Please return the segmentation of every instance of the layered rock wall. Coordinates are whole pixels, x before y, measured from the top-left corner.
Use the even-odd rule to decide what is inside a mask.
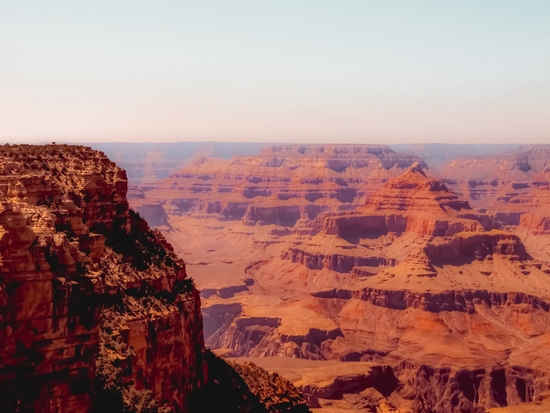
[[[357,299],[370,302],[377,306],[390,309],[403,310],[410,308],[416,308],[430,312],[453,311],[472,313],[476,312],[475,305],[483,305],[496,308],[504,306],[521,305],[524,312],[533,312],[540,309],[547,313],[550,308],[549,303],[541,298],[523,293],[503,293],[480,290],[463,290],[459,291],[451,290],[439,293],[417,292],[406,290],[388,290],[372,288],[366,288],[359,290],[335,289],[311,293],[315,297],[330,299]]]
[[[519,366],[470,369],[460,369],[445,367],[433,367],[407,362],[403,362],[394,369],[395,374],[405,386],[405,395],[414,400],[412,410],[422,412],[426,411],[458,413],[466,412],[483,413],[489,408],[513,405],[534,400],[549,388],[547,373]]]
[[[101,153],[86,148],[61,145],[33,146],[10,146],[0,147],[0,407],[2,412],[19,411],[42,413],[83,412],[107,408],[134,411],[145,405],[153,411],[185,412],[187,396],[206,381],[199,295],[186,275],[185,266],[160,234],[151,230],[139,216],[129,209],[126,197],[127,181],[125,173]]]
[[[483,260],[488,257],[491,260],[493,255],[498,255],[505,256],[510,260],[521,261],[531,259],[519,237],[510,233],[495,230],[485,233],[465,232],[461,232],[455,235],[450,241],[446,240],[430,243],[425,246],[424,250],[429,259],[435,262],[455,262],[459,260],[465,261],[470,260]]]
[[[350,272],[355,267],[368,266],[366,267],[393,266],[397,265],[395,259],[379,257],[366,257],[348,256],[341,254],[334,254],[310,253],[298,248],[290,248],[282,253],[281,258],[292,262],[301,264],[310,269],[315,269],[319,270],[323,268],[339,272],[346,273]]]

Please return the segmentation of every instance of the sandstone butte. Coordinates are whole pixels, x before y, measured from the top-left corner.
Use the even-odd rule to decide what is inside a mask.
[[[185,259],[201,293],[206,346],[240,364],[251,361],[292,381],[304,394],[310,406],[325,411],[483,412],[488,409],[540,407],[550,384],[547,350],[550,339],[550,262],[548,233],[548,147],[531,147],[498,156],[454,161],[432,173],[421,160],[377,145],[290,145],[265,148],[256,156],[238,157],[225,161],[202,157],[162,180],[130,189],[130,204],[157,226]],[[516,191],[512,197],[498,195],[510,187]]]
[[[260,379],[268,373],[253,365],[240,372],[253,385],[254,393],[230,365],[207,354],[204,345],[199,293],[186,273],[185,265],[159,231],[151,229],[141,217],[129,208],[126,194],[128,185],[125,172],[108,159],[103,153],[79,146],[55,145],[38,146],[22,145],[5,145],[0,147],[0,411],[45,413],[124,412],[154,413],[203,412],[205,405],[224,407],[214,411],[309,412],[299,393],[288,381],[278,377],[275,385]]]

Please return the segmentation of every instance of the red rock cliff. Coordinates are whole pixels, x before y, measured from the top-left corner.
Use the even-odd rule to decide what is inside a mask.
[[[186,398],[193,390],[202,386],[206,379],[200,300],[191,280],[186,277],[185,264],[173,252],[172,247],[128,206],[126,173],[109,160],[103,153],[79,146],[55,145],[38,146],[22,145],[0,145],[0,412],[85,412],[98,410],[186,412]]]

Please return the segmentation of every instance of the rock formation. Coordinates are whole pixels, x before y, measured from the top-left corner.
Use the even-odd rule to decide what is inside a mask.
[[[480,209],[498,225],[509,228],[521,236],[523,240],[538,256],[548,259],[550,252],[546,251],[544,239],[550,229],[550,213],[548,207],[550,199],[550,146],[546,145],[520,147],[515,151],[496,155],[464,159],[457,159],[450,162],[441,170],[443,174],[453,178],[448,185],[468,197],[471,204]]]
[[[550,164],[550,145],[534,145],[532,146],[523,146],[513,151],[490,155],[482,156],[459,157],[451,160],[439,170],[440,174],[449,179],[449,184],[455,189],[460,192],[476,206],[485,208],[489,206],[499,197],[505,197],[507,191],[520,189],[536,175],[543,172]]]
[[[311,413],[302,393],[289,381],[272,371],[267,371],[253,363],[239,364],[225,361],[215,356],[212,352],[208,351],[206,357],[210,379],[206,386],[193,394],[190,400],[190,413],[216,412],[233,413]]]
[[[0,366],[0,411],[85,412],[105,404],[118,404],[129,411],[139,411],[138,406],[145,405],[175,412],[185,411],[186,397],[206,380],[199,295],[186,275],[185,266],[159,232],[151,230],[143,219],[130,210],[126,199],[127,181],[125,173],[101,153],[82,147],[48,145],[43,147],[22,145],[0,147],[0,189],[1,203],[0,222],[1,282],[0,286],[2,362]]]
[[[252,365],[258,365],[267,370],[274,371],[283,376],[291,378],[293,384],[302,391],[310,406],[327,409],[333,408],[337,411],[364,411],[408,413],[413,413],[411,404],[398,399],[401,408],[397,409],[395,405],[395,391],[399,384],[391,368],[392,367],[361,362],[347,362],[344,367],[340,362],[303,360],[273,357],[265,357],[261,358],[245,358],[229,359],[233,362],[242,364],[242,368]]]
[[[550,411],[550,392],[544,392],[535,400],[531,402],[525,403],[521,403],[517,405],[499,408],[496,408],[487,410],[487,413],[545,413]]]

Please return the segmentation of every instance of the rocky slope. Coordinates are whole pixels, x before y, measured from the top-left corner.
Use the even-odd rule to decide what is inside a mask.
[[[206,357],[210,379],[206,386],[193,394],[190,400],[190,413],[216,412],[235,413],[311,413],[301,392],[289,381],[283,378],[276,373],[267,371],[253,363],[238,364],[225,361],[215,356],[212,352],[208,351]]]

